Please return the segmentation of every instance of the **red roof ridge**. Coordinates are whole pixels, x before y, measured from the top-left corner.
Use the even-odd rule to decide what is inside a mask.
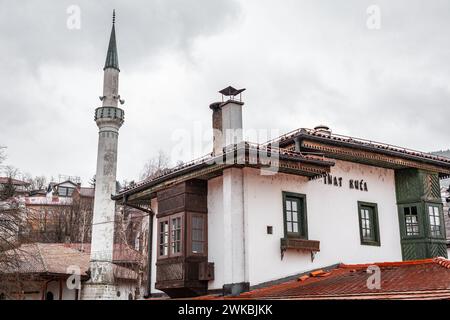
[[[447,269],[450,269],[450,260],[443,257],[438,257],[434,259],[434,262]]]
[[[347,264],[341,263],[338,268],[347,269],[364,269],[370,266],[375,265],[379,267],[398,267],[410,265],[414,265],[427,264],[436,263],[446,268],[450,269],[450,260],[443,257],[438,257],[434,258],[414,260],[403,261],[387,262],[379,262],[359,264]]]

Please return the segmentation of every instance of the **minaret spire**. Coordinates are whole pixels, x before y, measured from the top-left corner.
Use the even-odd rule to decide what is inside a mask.
[[[112,27],[110,38],[107,55],[105,63],[104,70],[108,68],[111,68],[116,69],[120,71],[119,66],[117,48],[115,30],[115,22],[116,18],[115,14],[115,10],[113,10]]]

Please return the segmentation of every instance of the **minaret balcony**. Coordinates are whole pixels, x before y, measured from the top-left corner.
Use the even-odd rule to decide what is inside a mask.
[[[114,120],[118,121],[120,125],[124,122],[124,110],[117,107],[100,107],[95,110],[95,116],[94,120],[97,121],[101,120],[100,121],[104,120],[109,121],[114,121]]]

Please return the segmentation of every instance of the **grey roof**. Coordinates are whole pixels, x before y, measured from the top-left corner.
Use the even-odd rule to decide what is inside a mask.
[[[113,15],[113,24],[112,28],[111,33],[108,50],[106,59],[104,69],[108,68],[112,68],[116,69],[120,71],[119,66],[117,48],[115,30],[115,12]]]

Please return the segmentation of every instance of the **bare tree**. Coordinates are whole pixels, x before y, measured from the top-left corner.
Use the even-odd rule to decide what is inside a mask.
[[[14,186],[12,183],[12,178],[9,178],[9,182],[2,189],[0,193],[0,266],[0,291],[7,293],[7,282],[3,279],[13,279],[16,285],[20,287],[21,281],[17,274],[14,274],[14,270],[18,270],[22,258],[20,247],[21,243],[19,237],[24,227],[25,216],[25,204],[18,198],[14,197]]]
[[[24,175],[23,180],[28,183],[29,183],[29,190],[44,190],[47,185],[47,180],[45,176],[35,176],[33,179],[31,175],[27,173],[27,174]]]
[[[4,146],[0,146],[0,166],[6,158],[6,152],[5,154],[6,147]]]
[[[168,170],[170,163],[170,158],[163,150],[159,150],[158,155],[153,158],[150,159],[146,162],[140,175],[141,180],[154,178],[155,177],[163,173],[167,170]]]
[[[13,166],[9,165],[8,165],[4,167],[3,171],[5,176],[12,179],[16,179],[19,175],[20,173],[19,169]]]

